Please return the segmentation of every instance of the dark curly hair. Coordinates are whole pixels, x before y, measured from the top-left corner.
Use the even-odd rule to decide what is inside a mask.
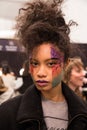
[[[30,54],[34,48],[43,43],[44,42],[49,42],[57,46],[64,54],[64,59],[66,62],[69,56],[70,44],[70,40],[69,35],[70,31],[69,27],[66,23],[62,13],[61,8],[60,8],[63,1],[64,0],[57,0],[49,1],[35,0],[35,1],[28,3],[26,3],[25,8],[21,8],[19,11],[19,15],[17,19],[17,23],[16,27],[18,31],[17,33],[17,37],[19,38],[20,43],[24,45],[28,52],[28,54]]]

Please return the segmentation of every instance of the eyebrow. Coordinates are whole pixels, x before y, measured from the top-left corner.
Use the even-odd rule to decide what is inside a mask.
[[[53,57],[49,59],[47,60],[59,60],[60,58]]]
[[[63,58],[56,58],[55,57],[45,60],[48,61],[52,60],[62,62],[63,60]]]
[[[50,58],[45,60],[46,62],[52,60],[60,60],[57,58]],[[31,62],[32,60],[37,61],[39,60],[31,58],[30,58]]]

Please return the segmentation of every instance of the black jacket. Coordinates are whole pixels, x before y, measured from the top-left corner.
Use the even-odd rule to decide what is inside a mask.
[[[46,125],[43,118],[43,114],[41,102],[41,98],[40,93],[36,88],[35,86],[31,86],[25,93],[26,94],[21,95],[10,100],[4,103],[0,106],[0,130],[47,130],[46,127]],[[63,82],[62,85],[62,90],[68,104],[69,116],[69,125],[67,130],[87,130],[87,104],[76,95],[75,95],[73,91],[71,91]]]
[[[33,81],[30,74],[24,76],[22,76],[23,82],[22,86],[17,90],[22,94],[29,88],[29,85],[30,87],[33,83]]]

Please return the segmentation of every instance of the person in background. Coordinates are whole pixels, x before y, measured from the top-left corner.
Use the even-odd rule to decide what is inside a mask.
[[[26,47],[28,56],[29,56],[29,73],[30,73],[33,80],[34,84],[33,86],[29,87],[25,93],[16,97],[11,100],[4,103],[0,106],[0,130],[49,130],[53,129],[58,130],[87,130],[87,104],[81,99],[63,82],[62,83],[63,77],[63,75],[64,67],[69,57],[70,45],[70,41],[69,34],[70,30],[68,24],[66,24],[61,8],[60,8],[63,1],[58,0],[48,1],[36,0],[27,3],[25,8],[22,8],[20,13],[19,15],[17,27],[18,31],[17,35],[19,40],[21,41],[20,43]]]
[[[3,63],[2,66],[2,77],[3,81],[6,86],[14,87],[15,85],[13,81],[15,80],[15,76],[14,76],[8,63]]]
[[[2,76],[2,67],[0,63],[0,76]]]
[[[75,92],[78,96],[83,97],[82,91],[83,81],[85,75],[84,70],[84,65],[80,57],[75,57],[73,58],[69,58],[69,60],[65,68],[64,73],[64,82]]]
[[[1,104],[11,98],[12,98],[13,94],[13,90],[5,86],[1,77],[0,75],[0,104]]]
[[[1,76],[5,86],[7,86],[10,90],[11,92],[12,90],[13,96],[11,97],[14,97],[20,93],[17,91],[16,90],[16,85],[15,81],[16,83],[16,78],[12,71],[11,70],[10,66],[6,63],[3,63],[2,66],[2,75]]]
[[[31,86],[33,83],[33,81],[29,72],[29,60],[25,60],[27,61],[24,61],[22,69],[23,69],[23,71],[22,75],[21,75],[23,80],[23,84],[21,86],[18,90],[21,94],[25,92],[29,86]]]

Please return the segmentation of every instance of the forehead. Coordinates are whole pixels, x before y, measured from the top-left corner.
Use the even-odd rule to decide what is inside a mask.
[[[53,45],[50,43],[44,43],[39,46],[34,48],[32,54],[32,56],[36,56],[34,57],[38,56],[36,55],[43,56],[46,54],[46,56],[49,56],[47,57],[52,56],[50,57],[54,56],[55,56],[56,58],[57,54],[61,54],[60,50],[59,49],[59,48],[54,45]]]
[[[76,69],[80,70],[83,70],[84,68],[80,65],[74,65],[72,69],[73,70],[78,70]]]

